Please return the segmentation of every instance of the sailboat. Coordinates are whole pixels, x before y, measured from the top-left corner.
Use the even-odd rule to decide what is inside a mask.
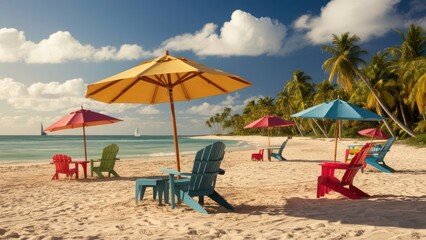
[[[44,131],[44,129],[42,123],[41,124],[41,136],[44,136],[48,134]]]
[[[137,137],[141,136],[139,130],[137,126],[134,133],[135,138],[136,137]]]

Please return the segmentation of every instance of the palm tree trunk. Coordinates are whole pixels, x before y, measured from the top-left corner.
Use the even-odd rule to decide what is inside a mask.
[[[380,117],[381,115],[384,119],[383,121],[391,135],[393,136],[391,137],[395,137],[395,135],[390,126],[388,122],[387,122],[383,112],[380,106],[377,107]]]
[[[294,121],[296,125],[296,127],[299,132],[303,137],[304,135],[299,126],[296,120],[294,120]]]
[[[327,139],[328,137],[326,133],[322,127],[320,126],[316,120],[317,119],[312,119],[316,124],[321,131],[324,135]]]
[[[404,108],[401,101],[399,101],[399,105],[402,117],[403,117],[404,124],[407,125],[407,123],[405,113]]]
[[[361,73],[357,68],[356,70],[355,70],[357,74],[363,81],[369,89],[374,96],[381,107],[386,113],[397,125],[411,136],[414,137],[417,135],[410,129],[405,125],[398,120],[389,110],[378,96],[377,92],[375,90],[368,81]],[[384,121],[386,121],[385,118]]]
[[[318,134],[314,126],[313,125],[311,119],[309,122],[311,127],[313,130],[316,137],[318,137]]]

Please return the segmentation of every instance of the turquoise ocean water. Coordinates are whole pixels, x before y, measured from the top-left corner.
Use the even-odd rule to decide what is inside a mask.
[[[0,163],[11,162],[24,162],[45,160],[49,161],[53,155],[59,153],[68,155],[75,159],[84,159],[83,137],[75,135],[60,136],[56,135],[38,136],[22,136],[24,135],[10,136],[0,135]],[[88,159],[99,158],[104,147],[115,142],[120,148],[118,155],[119,158],[128,159],[144,158],[174,155],[174,145],[172,136],[142,136],[138,137],[130,136],[104,136],[95,135],[91,136],[87,136],[87,155]],[[179,146],[180,154],[192,154],[207,145],[218,140],[197,139],[193,139],[188,136],[179,136]],[[249,146],[246,142],[226,140],[222,141],[227,145],[227,150],[248,148]]]

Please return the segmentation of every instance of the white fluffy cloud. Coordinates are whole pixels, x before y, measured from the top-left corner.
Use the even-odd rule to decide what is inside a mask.
[[[22,83],[11,78],[0,79],[0,100],[4,100],[12,107],[19,110],[30,110],[43,112],[54,111],[59,111],[64,114],[74,111],[82,105],[87,109],[89,109],[107,114],[125,112],[126,110],[138,108],[141,105],[135,104],[105,104],[105,103],[89,99],[84,97],[86,86],[83,79],[79,78],[68,80],[62,83],[56,82],[41,83],[41,82],[34,83],[27,87]],[[149,109],[153,112],[158,111],[155,108]]]
[[[216,114],[217,113],[222,113],[223,111],[226,107],[230,107],[232,109],[233,113],[240,113],[249,101],[254,100],[256,100],[263,97],[264,96],[258,95],[260,96],[252,96],[242,101],[239,100],[240,96],[237,92],[233,95],[227,95],[225,100],[217,104],[212,104],[205,102],[204,101],[201,105],[193,106],[189,108],[185,111],[186,113],[197,114],[203,116],[212,116]]]
[[[326,6],[322,8],[320,16],[314,16],[310,14],[303,15],[293,22],[293,27],[298,30],[307,31],[306,36],[313,44],[323,44],[329,42],[332,34],[338,34],[348,32],[358,35],[364,42],[374,37],[379,37],[384,35],[391,30],[403,26],[404,19],[396,12],[396,6],[400,0],[355,0],[331,0]]]
[[[88,44],[84,45],[72,36],[70,32],[64,31],[59,31],[52,34],[46,39],[42,40],[38,43],[27,41],[24,32],[13,28],[0,28],[0,62],[13,62],[24,61],[28,63],[61,63],[74,60],[91,61],[122,60],[134,60],[139,58],[152,56],[152,54],[143,50],[140,46],[133,44],[124,44],[118,50],[116,47],[106,46],[100,48],[96,48]]]
[[[218,27],[216,24],[210,23],[204,25],[203,29],[192,34],[190,33],[177,36],[167,40],[162,43],[162,49],[172,50],[176,51],[191,50],[198,55],[211,55],[230,56],[235,55],[256,56],[264,54],[273,55],[280,51],[286,32],[286,27],[279,22],[270,18],[266,17],[257,18],[246,12],[239,10],[233,12],[230,22],[225,22],[221,28],[219,35],[216,31]]]
[[[158,114],[161,112],[152,105],[146,105],[148,106],[143,106],[139,108],[138,113],[145,115],[151,115]]]
[[[84,91],[85,85],[81,78],[68,80],[63,83],[56,82],[44,83],[35,83],[28,87],[27,87],[22,83],[10,78],[0,79],[0,100],[6,100],[10,105],[16,109],[24,109],[40,111],[53,111],[62,109],[73,106],[74,107],[82,104],[87,101],[84,97]]]

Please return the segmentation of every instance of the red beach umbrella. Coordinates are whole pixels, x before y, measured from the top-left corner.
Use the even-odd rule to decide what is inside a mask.
[[[390,137],[390,136],[386,134],[386,133],[379,129],[375,128],[368,128],[370,129],[365,129],[358,131],[359,134],[365,136],[367,136],[372,138],[371,141],[375,138],[378,139],[389,139]]]
[[[244,127],[245,128],[268,128],[268,147],[270,147],[270,130],[274,127],[281,127],[292,126],[296,124],[294,122],[285,120],[275,116],[266,116],[261,118],[260,118],[249,124]]]
[[[50,132],[67,129],[79,128],[83,128],[84,147],[85,155],[85,159],[87,162],[87,155],[86,140],[85,127],[101,125],[114,123],[122,120],[89,110],[84,109],[81,106],[81,109],[70,113],[55,123],[46,128],[45,131],[50,131]]]

